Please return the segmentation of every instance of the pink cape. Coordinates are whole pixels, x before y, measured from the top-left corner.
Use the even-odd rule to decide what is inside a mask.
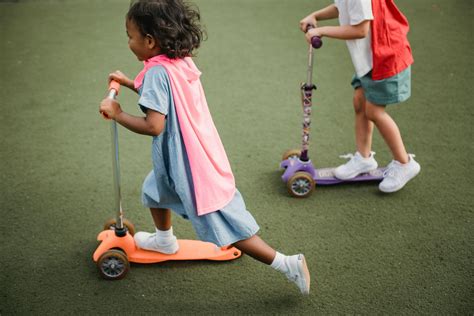
[[[201,74],[190,57],[179,59],[171,59],[162,54],[149,59],[144,62],[144,68],[137,76],[134,81],[135,89],[141,87],[146,71],[155,65],[162,65],[166,70],[170,80],[173,98],[182,135],[189,161],[193,180],[197,212],[199,216],[219,210],[228,204],[234,197],[236,190],[234,177],[223,146],[209,111],[204,92],[199,78]]]

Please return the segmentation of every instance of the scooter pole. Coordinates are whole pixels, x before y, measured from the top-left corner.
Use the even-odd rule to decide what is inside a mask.
[[[119,154],[118,135],[117,124],[115,120],[111,120],[110,128],[112,144],[112,161],[113,171],[114,193],[114,205],[117,212],[116,218],[115,233],[116,237],[122,237],[126,235],[127,229],[123,224],[124,219],[121,201],[121,195]],[[115,99],[118,94],[120,90],[120,84],[116,81],[112,80],[109,85],[109,90],[107,98],[111,99]]]
[[[316,86],[312,83],[313,63],[313,49],[319,49],[323,43],[320,37],[315,36],[311,38],[311,43],[309,46],[308,56],[307,79],[306,83],[303,84],[301,88],[302,92],[303,112],[303,123],[302,146],[302,150],[300,156],[300,161],[308,161],[309,159],[308,155],[309,143],[309,136],[311,120],[312,94],[312,90],[316,90]],[[307,28],[307,32],[314,27],[310,25]]]

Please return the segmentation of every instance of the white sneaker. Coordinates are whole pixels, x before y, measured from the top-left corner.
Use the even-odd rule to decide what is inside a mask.
[[[296,284],[300,290],[302,294],[309,294],[310,286],[310,275],[307,266],[305,258],[303,254],[299,254],[297,255],[289,256],[286,262],[287,271],[285,274],[288,279]]]
[[[151,234],[146,232],[138,232],[134,235],[134,239],[137,246],[142,249],[154,251],[166,254],[172,254],[176,253],[179,249],[179,245],[177,239],[174,235],[165,239],[160,240],[156,233]]]
[[[409,162],[405,164],[402,164],[394,159],[388,166],[384,173],[384,177],[383,181],[379,184],[379,188],[382,192],[389,193],[395,192],[403,188],[407,182],[413,178],[419,173],[421,168],[419,164],[414,160],[415,155],[409,153]]]
[[[339,156],[342,158],[351,158],[348,162],[336,168],[334,172],[335,177],[342,180],[346,180],[351,179],[362,173],[370,172],[371,171],[377,169],[378,165],[374,158],[375,152],[371,152],[369,158],[364,158],[358,151],[354,155],[350,154]]]

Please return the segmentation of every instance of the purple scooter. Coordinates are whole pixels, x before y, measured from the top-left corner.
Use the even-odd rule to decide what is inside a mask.
[[[334,176],[334,168],[326,168],[316,169],[312,163],[308,156],[309,142],[309,136],[311,120],[312,92],[317,88],[312,82],[313,60],[313,49],[319,49],[322,45],[321,38],[316,36],[311,39],[311,45],[309,45],[309,53],[307,75],[307,82],[301,85],[304,118],[303,116],[302,150],[294,149],[286,151],[283,155],[280,167],[285,169],[282,179],[287,185],[288,192],[295,197],[307,197],[312,193],[316,183],[319,185],[329,185],[347,182],[378,181],[382,181],[385,168],[379,168],[368,173],[360,174],[354,178],[347,180],[343,180],[339,179]]]

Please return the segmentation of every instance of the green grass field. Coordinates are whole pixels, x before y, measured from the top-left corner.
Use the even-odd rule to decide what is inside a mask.
[[[280,274],[246,256],[230,262],[169,262],[152,265],[133,265],[124,281],[102,281],[92,258],[103,223],[114,215],[109,124],[98,115],[98,104],[105,94],[107,74],[118,68],[132,77],[142,68],[128,48],[124,22],[129,0],[54,0],[22,1],[0,1],[0,216],[0,315],[190,314],[215,315],[233,314],[310,315],[345,314],[469,315],[474,313],[473,154],[473,62],[472,19],[474,6],[470,0],[396,0],[411,23],[410,39],[414,54],[412,98],[388,110],[398,123],[409,151],[415,153],[423,171],[401,191],[391,195],[381,195],[375,184],[345,185],[318,188],[308,200],[289,198],[278,165],[284,150],[299,146],[301,129],[300,83],[305,80],[307,46],[297,26],[300,18],[331,1],[301,0],[197,0],[208,35],[195,60],[203,73],[202,80],[213,116],[233,167],[238,187],[261,228],[260,235],[280,252],[305,254],[312,274],[312,293],[305,298]],[[316,53],[314,79],[318,87],[314,99],[310,157],[318,167],[334,166],[342,162],[337,156],[354,150],[350,78],[353,70],[344,42],[325,39],[324,47]],[[140,203],[141,183],[151,167],[150,138],[119,129],[123,203],[126,215],[140,231],[153,229],[149,212]],[[124,90],[119,97],[125,110],[139,115],[136,94]],[[392,158],[378,133],[373,141],[379,164],[387,164]],[[190,223],[175,217],[174,229],[179,238],[196,238]]]

